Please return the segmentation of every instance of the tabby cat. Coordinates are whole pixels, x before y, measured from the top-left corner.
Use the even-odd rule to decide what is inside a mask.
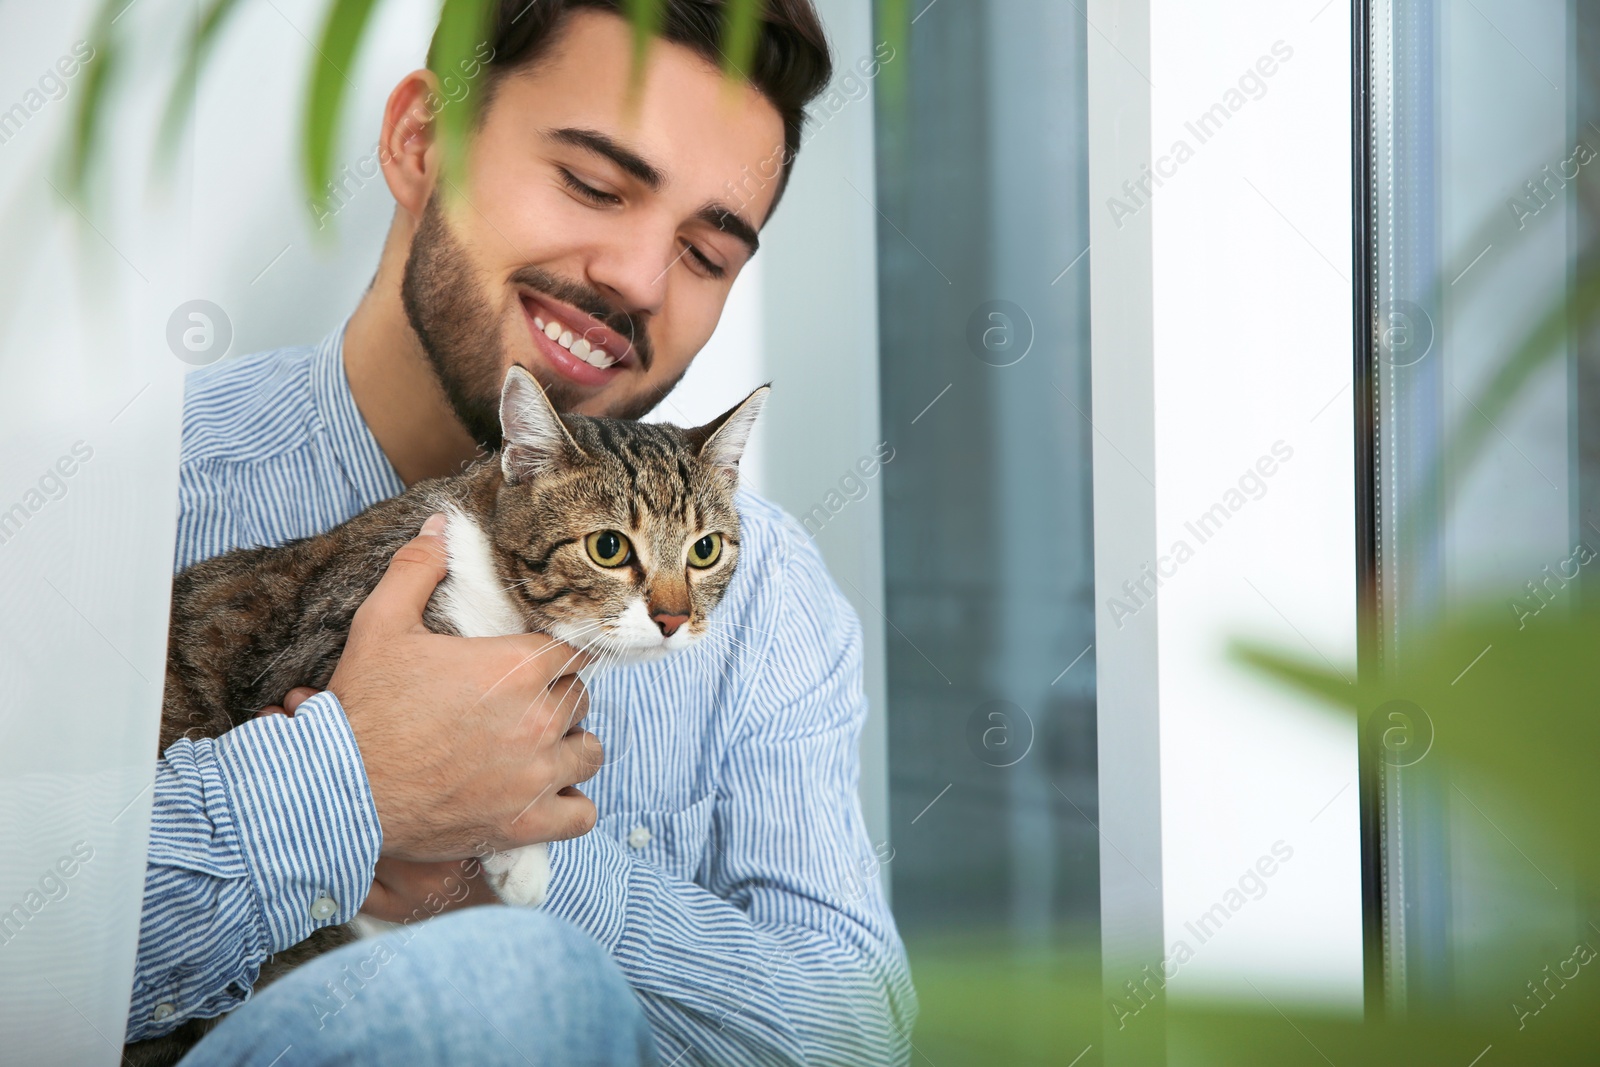
[[[340,655],[355,611],[383,575],[390,558],[436,511],[445,513],[449,573],[429,602],[423,621],[434,632],[472,637],[541,632],[595,654],[601,665],[641,662],[687,647],[702,637],[738,563],[740,527],[733,500],[740,458],[768,390],[765,385],[714,421],[695,429],[556,413],[530,373],[513,365],[501,392],[502,451],[455,476],[423,481],[324,533],[273,547],[240,549],[194,565],[174,579],[159,751],[181,737],[215,737],[252,718],[296,686],[326,687]],[[543,902],[549,882],[548,847],[540,843],[485,858],[486,880],[506,903],[531,906]],[[137,1066],[173,1063],[221,1019],[192,1020],[167,1036],[127,1045],[128,1058]],[[304,961],[357,937],[350,924],[325,928],[266,962],[256,983],[258,989]]]

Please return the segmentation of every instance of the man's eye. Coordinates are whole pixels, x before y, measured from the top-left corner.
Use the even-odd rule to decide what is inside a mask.
[[[712,262],[692,243],[685,242],[687,250],[691,258],[695,260],[703,271],[711,278],[721,280],[726,274],[726,269]]]
[[[622,203],[620,197],[593,188],[580,180],[565,168],[558,168],[564,182],[570,190],[579,196],[597,205],[614,205]]]

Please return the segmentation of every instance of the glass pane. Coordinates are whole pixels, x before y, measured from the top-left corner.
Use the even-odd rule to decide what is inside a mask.
[[[1372,669],[1401,685],[1437,647],[1440,634],[1479,619],[1479,637],[1437,683],[1448,697],[1431,708],[1403,700],[1369,710],[1375,855],[1382,878],[1383,997],[1393,1014],[1453,1008],[1537,1012],[1535,984],[1593,935],[1581,918],[1583,868],[1540,798],[1559,785],[1559,759],[1530,774],[1518,761],[1517,719],[1554,712],[1528,688],[1528,708],[1487,695],[1496,675],[1570,637],[1582,596],[1595,588],[1584,565],[1600,546],[1594,425],[1600,406],[1593,365],[1592,261],[1600,129],[1594,125],[1597,77],[1595,5],[1392,0],[1372,8],[1372,131],[1373,382],[1376,518],[1375,624],[1367,652]],[[1503,719],[1503,759],[1477,759],[1467,734],[1477,704],[1493,698]],[[1563,737],[1548,734],[1545,748],[1560,757]],[[1562,681],[1526,674],[1532,687]]]
[[[905,94],[879,91],[877,109],[882,419],[896,457],[885,469],[885,569],[890,630],[887,656],[894,900],[923,1005],[915,1042],[932,1062],[1065,1063],[1097,1037],[1063,1022],[1067,982],[1084,975],[1096,983],[1082,1002],[1097,1003],[1099,932],[1091,490],[1084,23],[1073,6],[1045,0],[937,7],[913,24]]]

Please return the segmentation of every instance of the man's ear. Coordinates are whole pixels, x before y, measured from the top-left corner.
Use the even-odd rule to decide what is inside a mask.
[[[519,365],[512,365],[503,383],[500,412],[503,441],[501,453],[502,471],[508,484],[517,484],[541,473],[582,458],[584,454],[569,434],[538,383],[528,371]]]
[[[738,466],[757,418],[770,392],[770,385],[763,385],[754,390],[748,397],[720,416],[705,425],[689,431],[690,441],[702,441],[698,453],[701,461],[720,469],[733,480],[737,480]]]
[[[379,144],[379,162],[387,184],[398,206],[415,220],[420,219],[438,181],[439,150],[435,143],[436,124],[435,116],[442,105],[437,77],[430,70],[420,69],[408,74],[399,82],[387,100]]]

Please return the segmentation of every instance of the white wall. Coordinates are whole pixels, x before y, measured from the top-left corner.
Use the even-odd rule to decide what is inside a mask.
[[[0,110],[20,103],[29,114],[0,147],[0,439],[0,760],[0,1042],[8,1063],[115,1063],[119,1059],[136,940],[163,665],[176,487],[177,417],[181,364],[164,346],[165,319],[178,300],[173,284],[182,242],[171,241],[172,213],[130,211],[138,202],[131,190],[106,187],[118,206],[109,216],[85,205],[86,223],[57,195],[48,166],[98,56],[60,85],[39,80],[84,37],[90,3],[5,6],[0,24]],[[130,168],[143,167],[146,128],[115,126],[110,136]],[[142,103],[149,93],[137,86],[128,95]]]
[[[1096,526],[1103,850],[1107,928],[1106,975],[1110,997],[1159,943],[1173,998],[1223,996],[1360,1009],[1362,976],[1355,724],[1259,680],[1227,660],[1229,640],[1249,635],[1351,672],[1355,657],[1354,484],[1351,396],[1350,24],[1347,6],[1253,0],[1107,2],[1090,5],[1089,19],[1115,36],[1091,45],[1090,78],[1096,450]],[[1109,895],[1128,888],[1148,899],[1123,855],[1149,857],[1154,846],[1161,857],[1146,873],[1160,891],[1158,943],[1151,909],[1132,910]],[[1162,556],[1173,556],[1154,603],[1121,588]],[[1241,477],[1279,443],[1293,454],[1237,497]],[[1165,158],[1164,177],[1147,202],[1122,187]],[[1187,526],[1219,502],[1230,510],[1221,530],[1203,539]],[[1202,136],[1188,126],[1219,102],[1229,109],[1220,129]],[[1280,860],[1236,897],[1241,878],[1279,843]],[[1203,940],[1187,927],[1221,902],[1226,910]],[[1278,44],[1279,54],[1236,99],[1226,96]],[[1193,553],[1177,564],[1180,541]]]

